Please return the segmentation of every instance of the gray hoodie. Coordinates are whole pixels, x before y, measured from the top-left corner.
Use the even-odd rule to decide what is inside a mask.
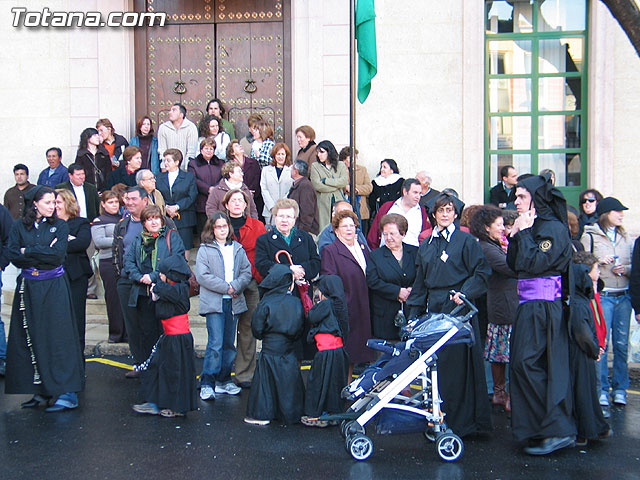
[[[246,301],[242,293],[252,279],[251,265],[244,249],[240,243],[233,241],[234,267],[234,279],[230,284],[225,281],[225,273],[224,262],[221,250],[216,242],[201,244],[197,254],[195,270],[195,276],[200,286],[199,305],[199,314],[203,316],[210,313],[222,313],[222,298],[227,293],[229,286],[233,287],[238,296],[232,299],[233,314],[239,314],[247,311]]]

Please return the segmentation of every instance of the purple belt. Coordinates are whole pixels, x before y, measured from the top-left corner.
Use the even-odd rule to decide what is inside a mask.
[[[47,270],[41,270],[33,268],[26,268],[22,269],[22,274],[23,278],[33,280],[47,280],[60,277],[65,273],[64,267],[61,265],[53,269]]]
[[[544,277],[524,279],[518,279],[518,285],[519,303],[521,304],[530,301],[553,301],[562,297],[562,283],[561,276],[552,276],[548,277]]]

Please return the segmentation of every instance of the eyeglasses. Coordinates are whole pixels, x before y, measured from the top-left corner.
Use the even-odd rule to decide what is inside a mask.
[[[145,178],[142,180],[147,181],[156,181],[156,178],[154,177],[148,177],[150,178]]]
[[[587,203],[593,203],[597,201],[596,198],[583,198],[581,201],[582,204]]]
[[[279,214],[275,217],[284,220],[294,220],[295,218],[294,216],[286,215],[281,215]]]

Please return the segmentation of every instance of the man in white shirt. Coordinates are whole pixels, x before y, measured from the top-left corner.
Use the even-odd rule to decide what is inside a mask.
[[[408,229],[404,239],[404,243],[415,246],[419,246],[419,236],[423,229],[423,219],[421,209],[419,203],[421,196],[422,188],[420,183],[416,178],[411,178],[404,181],[402,190],[403,196],[394,202],[387,214],[395,213],[404,216],[408,222]],[[384,246],[385,242],[384,236],[382,236],[380,246]]]
[[[171,108],[169,112],[169,120],[160,125],[158,132],[158,152],[161,159],[164,159],[164,153],[167,149],[174,148],[180,150],[184,160],[180,167],[186,172],[190,160],[196,157],[198,153],[198,133],[196,125],[186,118],[187,112],[186,108],[180,103],[176,103]],[[160,167],[164,169],[163,161]]]

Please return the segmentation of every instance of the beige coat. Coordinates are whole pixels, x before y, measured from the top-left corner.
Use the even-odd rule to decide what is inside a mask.
[[[372,191],[373,187],[369,176],[367,170],[364,166],[356,164],[355,168],[357,195],[361,195],[360,202],[360,217],[362,220],[366,220],[370,218],[370,213],[367,198]]]
[[[338,161],[337,166],[337,171],[328,168],[323,164],[319,162],[314,162],[311,166],[310,179],[317,193],[317,197],[319,218],[319,228],[321,232],[331,221],[331,209],[333,204],[340,200],[344,200],[344,196],[342,192],[348,181],[348,172],[343,162]]]
[[[602,230],[598,223],[585,226],[583,235],[580,240],[587,252],[591,252],[591,238],[593,238],[593,253],[599,260],[607,256],[619,256],[619,261],[625,268],[624,274],[620,276],[612,273],[613,264],[604,265],[600,263],[600,277],[604,282],[605,288],[618,289],[627,289],[629,285],[629,279],[631,268],[631,260],[633,244],[632,239],[627,235],[625,236],[618,234],[615,248],[609,238]]]

